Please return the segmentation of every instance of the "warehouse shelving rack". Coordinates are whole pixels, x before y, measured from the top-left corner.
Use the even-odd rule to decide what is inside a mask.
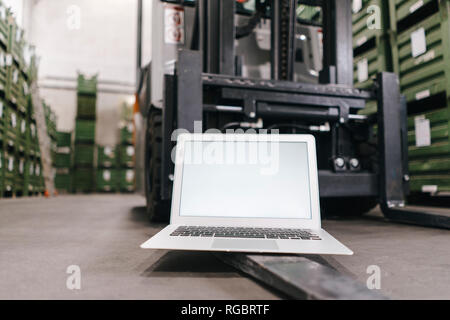
[[[391,14],[391,22],[397,33],[397,44],[393,49],[393,55],[398,68],[401,89],[408,102],[408,137],[411,180],[410,187],[413,194],[425,193],[430,194],[450,194],[450,137],[449,133],[450,121],[450,0],[440,0],[404,1],[397,0],[390,3]]]

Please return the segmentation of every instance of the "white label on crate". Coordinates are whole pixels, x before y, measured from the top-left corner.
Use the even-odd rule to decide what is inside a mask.
[[[430,120],[425,118],[424,116],[420,116],[415,118],[415,130],[416,146],[419,147],[426,147],[431,145],[431,133]]]
[[[417,65],[418,65],[422,63],[427,62],[435,58],[435,50],[432,50],[427,53],[421,56],[414,60],[414,64]]]
[[[164,12],[164,23],[165,29],[164,38],[166,44],[173,44],[177,45],[180,44],[184,44],[185,39],[184,22],[184,8],[181,6],[165,5]]]
[[[24,172],[24,161],[22,158],[19,163],[19,170],[20,174],[23,174]]]
[[[3,165],[3,160],[1,152],[0,154],[0,169],[2,169]]]
[[[19,72],[16,68],[13,73],[13,82],[16,84],[18,81],[19,76]]]
[[[0,7],[0,18],[3,20],[7,19],[6,18],[6,11],[5,7],[1,6]]]
[[[111,172],[107,170],[106,169],[103,173],[103,179],[108,182],[111,180]]]
[[[109,156],[107,157],[111,156],[112,152],[112,148],[110,147],[105,147],[104,150],[104,155]]]
[[[21,133],[24,134],[26,130],[26,122],[27,121],[23,120],[21,122]]]
[[[415,58],[425,53],[426,53],[427,49],[426,39],[425,28],[421,28],[411,33],[411,40],[412,56]]]
[[[126,150],[127,155],[129,156],[133,156],[134,154],[134,147],[132,146],[128,146]]]
[[[40,176],[40,166],[38,165],[36,165],[35,172],[37,176]]]
[[[362,8],[362,0],[353,0],[352,8],[353,12],[354,13],[358,13]]]
[[[134,123],[129,123],[127,126],[128,133],[129,131],[130,133],[133,132],[134,127],[133,124]]]
[[[9,172],[13,172],[14,168],[14,160],[11,156],[8,160],[8,170]]]
[[[17,118],[15,113],[11,113],[11,126],[14,128],[16,128],[17,124]]]
[[[4,102],[0,101],[0,118],[4,117],[3,116],[3,112],[4,106],[3,108],[3,103]]]
[[[409,10],[411,12],[409,13],[414,13],[416,11],[424,5],[423,0],[420,0],[418,1],[411,6]]]
[[[438,191],[438,186],[436,185],[425,185],[423,186],[422,187],[422,191],[423,193],[427,193],[436,194]]]
[[[11,54],[7,54],[5,57],[5,60],[6,66],[11,66],[13,63],[13,58]]]
[[[0,67],[5,67],[6,65],[6,58],[4,53],[2,52],[0,52]]]
[[[32,125],[29,127],[31,127],[31,131],[32,137],[35,137],[36,129],[35,125],[34,124],[30,124]]]
[[[357,68],[358,82],[360,83],[364,82],[369,79],[368,66],[368,61],[366,58],[361,60],[357,63]]]
[[[357,45],[360,46],[367,42],[367,37],[364,36],[364,37],[359,38],[357,41]]]
[[[22,33],[21,29],[17,28],[16,31],[16,42],[20,42],[22,37]]]
[[[429,97],[431,94],[430,90],[423,90],[425,91],[417,92],[415,96],[416,100],[421,100]]]
[[[132,182],[134,179],[134,171],[132,170],[127,170],[126,173],[126,181],[128,182]]]

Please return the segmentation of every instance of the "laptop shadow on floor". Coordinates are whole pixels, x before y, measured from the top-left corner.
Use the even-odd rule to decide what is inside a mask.
[[[145,206],[141,206],[137,207],[133,207],[130,211],[130,215],[129,216],[131,221],[137,223],[141,225],[148,226],[153,228],[162,229],[167,226],[167,223],[157,223],[151,222]]]
[[[194,278],[200,277],[205,278],[238,278],[242,276],[233,268],[227,265],[221,261],[211,253],[207,252],[196,252],[174,251],[170,251],[166,253],[148,268],[143,272],[142,276],[149,277],[160,277],[181,278],[185,278],[189,277]]]

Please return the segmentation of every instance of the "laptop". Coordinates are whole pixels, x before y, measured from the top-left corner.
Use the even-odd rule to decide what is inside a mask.
[[[245,134],[180,134],[174,155],[175,169],[170,225],[140,246],[145,249],[157,249],[257,253],[290,254],[353,255],[352,251],[322,229],[321,224],[315,138],[309,135]]]

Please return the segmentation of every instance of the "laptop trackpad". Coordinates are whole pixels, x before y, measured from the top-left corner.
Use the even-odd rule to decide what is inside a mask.
[[[277,250],[279,249],[276,241],[272,240],[253,240],[231,239],[215,239],[212,245],[213,249],[248,250],[262,250],[260,251],[269,250]]]

